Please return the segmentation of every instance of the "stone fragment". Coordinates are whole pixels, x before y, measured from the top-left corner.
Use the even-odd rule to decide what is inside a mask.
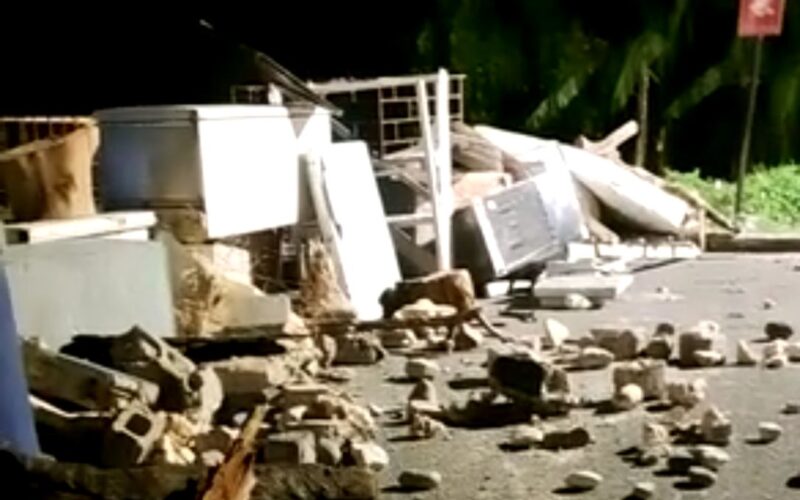
[[[657,335],[652,338],[645,347],[644,352],[645,356],[655,359],[668,360],[672,357],[675,342],[673,336],[663,335]]]
[[[591,309],[595,306],[592,301],[584,295],[576,293],[570,293],[564,296],[564,308],[571,310],[587,310]]]
[[[426,320],[453,316],[457,314],[457,308],[450,305],[438,304],[427,298],[421,298],[415,302],[404,306],[395,312],[391,317],[398,320]]]
[[[636,483],[633,490],[631,494],[631,500],[648,500],[654,497],[656,492],[656,485],[652,482],[648,481],[646,482],[640,482]]]
[[[367,467],[376,472],[380,471],[387,467],[389,463],[389,457],[385,450],[374,442],[365,442],[361,443],[352,443],[350,449],[353,458],[356,464],[363,467]]]
[[[412,329],[398,329],[396,330],[382,330],[379,335],[380,340],[383,347],[389,349],[407,348],[412,346],[417,342],[417,338]]]
[[[688,471],[688,480],[690,484],[700,488],[707,488],[713,485],[717,479],[716,473],[706,467],[700,466],[691,466]]]
[[[729,454],[720,448],[715,446],[707,445],[700,445],[690,450],[690,452],[699,464],[711,470],[716,471],[720,470],[725,464],[729,462],[731,458]]]
[[[654,333],[654,337],[657,336],[672,336],[676,333],[676,329],[674,325],[666,322],[663,322],[656,325]]]
[[[784,406],[781,412],[786,415],[793,415],[800,414],[800,403],[792,402],[787,402]]]
[[[570,331],[566,325],[552,318],[547,318],[544,323],[545,337],[548,347],[553,348],[557,348],[561,346],[570,335]]]
[[[261,357],[254,356],[250,357],[236,357],[221,361],[212,362],[207,365],[217,374],[221,382],[226,399],[232,396],[250,396],[261,395],[265,389],[277,387],[288,383],[301,368],[298,366],[294,366],[282,357],[278,356]]]
[[[513,352],[509,354],[500,354],[490,351],[489,356],[488,370],[490,387],[496,392],[518,401],[539,401],[546,392],[555,388],[568,389],[566,377],[562,370],[557,370],[548,362],[543,360],[535,353],[528,351]]]
[[[320,365],[324,368],[328,368],[332,366],[336,359],[338,350],[338,342],[332,335],[320,335],[317,340],[317,345],[322,355],[320,361]]]
[[[200,465],[207,468],[212,468],[217,467],[223,463],[225,459],[225,453],[219,450],[213,449],[200,453],[198,457]]]
[[[785,353],[790,362],[800,362],[800,342],[793,342],[787,344],[785,349]]]
[[[651,422],[647,422],[643,424],[642,433],[642,447],[645,449],[651,449],[669,446],[670,442],[669,430],[664,426],[660,424]]]
[[[764,359],[768,359],[776,357],[781,357],[786,355],[786,348],[788,344],[785,340],[780,339],[776,339],[764,345],[763,350],[763,355]]]
[[[281,433],[271,434],[266,437],[262,445],[261,454],[261,461],[272,464],[277,463],[297,465],[302,464],[310,464],[316,462],[316,446],[314,434],[307,431],[290,431]]]
[[[788,365],[788,358],[784,355],[782,356],[776,356],[768,358],[764,360],[764,367],[768,369],[779,369],[784,367]]]
[[[683,367],[692,367],[697,366],[697,361],[694,355],[695,351],[711,351],[724,352],[725,343],[725,339],[720,333],[719,327],[716,323],[709,321],[701,321],[688,331],[680,334],[678,341],[679,364]]]
[[[409,418],[413,418],[416,415],[422,415],[434,418],[441,418],[444,412],[443,408],[438,402],[419,399],[409,400],[407,407],[407,411]]]
[[[565,480],[565,483],[568,488],[573,488],[578,490],[587,491],[596,488],[603,481],[603,477],[598,473],[588,470],[582,470],[571,473]]]
[[[520,426],[522,427],[517,427],[512,430],[506,443],[506,445],[509,449],[519,450],[532,448],[542,442],[544,438],[544,433],[540,428],[532,426]]]
[[[774,309],[776,305],[776,301],[770,298],[765,298],[762,304],[763,309],[768,310]]]
[[[373,403],[370,403],[367,407],[368,410],[371,415],[376,418],[382,416],[385,412],[384,408],[381,407]]]
[[[459,327],[456,328],[453,340],[455,349],[461,351],[474,349],[482,345],[484,338],[482,333],[474,327],[463,322]]]
[[[665,369],[667,364],[662,360],[655,360],[644,359],[622,363],[614,367],[613,376],[613,381],[616,393],[625,385],[632,384],[639,385],[643,391],[645,399],[660,399],[666,395]]]
[[[344,365],[370,365],[376,363],[385,357],[385,354],[379,340],[374,336],[370,334],[356,333],[343,334],[336,337],[337,345],[337,351],[334,363]]]
[[[409,395],[408,400],[411,401],[416,400],[429,402],[434,404],[438,404],[438,398],[436,388],[432,381],[423,379],[417,382]]]
[[[238,430],[234,428],[222,426],[217,426],[203,433],[194,436],[194,450],[201,454],[207,451],[216,450],[225,453],[228,451],[239,434]]]
[[[288,384],[283,387],[279,397],[279,403],[281,408],[286,409],[299,406],[310,407],[321,397],[331,394],[331,390],[327,385],[312,382],[308,383]]]
[[[713,406],[706,410],[701,419],[701,434],[703,439],[706,443],[724,446],[730,442],[730,438],[732,434],[732,423],[720,410]]]
[[[737,344],[737,364],[743,366],[753,366],[758,363],[758,359],[754,351],[745,340],[740,340]]]
[[[622,326],[606,326],[591,329],[590,333],[594,336],[598,346],[606,349],[614,354],[616,360],[631,360],[636,358],[640,353],[644,351],[648,338],[643,328]]]
[[[541,447],[549,450],[572,449],[579,448],[587,445],[591,442],[591,437],[588,431],[582,427],[576,427],[568,430],[555,430],[546,432],[541,443]]]
[[[667,467],[669,471],[678,474],[686,474],[692,466],[696,465],[697,462],[695,458],[688,450],[682,449],[677,449],[672,451],[667,460]]]
[[[441,474],[436,471],[425,471],[416,469],[404,470],[399,476],[397,481],[401,488],[411,490],[417,490],[421,491],[435,489],[441,484],[442,478]]]
[[[782,435],[783,429],[779,424],[772,422],[762,422],[758,424],[758,429],[759,441],[766,443],[770,443],[775,441]]]
[[[424,414],[419,412],[411,413],[411,423],[409,431],[411,436],[418,439],[429,439],[438,435],[449,436],[446,426],[441,422]]]
[[[669,401],[673,404],[687,408],[690,408],[705,400],[706,396],[707,384],[704,378],[700,378],[689,381],[672,381],[667,384],[667,392]]]
[[[788,324],[784,322],[768,322],[765,326],[764,332],[770,341],[777,340],[788,340],[793,334],[793,328]]]
[[[408,377],[414,380],[431,379],[435,377],[441,371],[439,366],[435,361],[422,358],[412,358],[407,360],[405,367],[405,372]]]
[[[700,367],[710,367],[723,365],[725,361],[725,355],[719,352],[711,350],[699,350],[694,352],[695,364]]]
[[[342,458],[341,443],[334,439],[325,437],[321,437],[317,439],[316,448],[317,462],[323,465],[336,466],[341,462]]]
[[[611,401],[616,409],[626,411],[631,410],[641,404],[644,398],[644,394],[642,388],[636,384],[626,384],[615,393]]]
[[[607,350],[599,347],[584,347],[581,351],[577,360],[576,364],[579,368],[588,370],[595,369],[601,369],[610,365],[614,360],[614,355]]]

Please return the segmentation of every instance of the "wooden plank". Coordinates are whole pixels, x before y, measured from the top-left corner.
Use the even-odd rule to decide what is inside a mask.
[[[26,243],[30,244],[93,236],[103,236],[150,228],[156,225],[156,215],[150,211],[127,211],[125,212],[115,212],[64,220],[45,220],[33,222],[9,224],[5,226],[6,241],[11,244]]]

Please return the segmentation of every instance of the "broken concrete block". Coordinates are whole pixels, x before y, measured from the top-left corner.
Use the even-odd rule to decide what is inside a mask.
[[[376,363],[385,357],[385,353],[379,341],[373,336],[368,334],[351,333],[336,337],[337,343],[337,351],[335,359],[335,364],[348,365],[370,365]]]
[[[405,372],[408,377],[414,380],[431,379],[435,377],[440,371],[440,367],[435,361],[422,358],[412,358],[407,360],[405,367]]]
[[[262,445],[260,458],[262,462],[272,464],[290,464],[294,465],[305,464],[311,464],[316,462],[316,444],[314,434],[310,432],[298,431],[291,431],[267,435]]]
[[[779,356],[775,356],[768,358],[764,359],[763,363],[765,368],[770,369],[779,369],[784,367],[788,365],[788,359],[784,354]]]
[[[690,450],[691,453],[699,464],[711,470],[716,471],[720,470],[723,466],[729,462],[731,458],[729,454],[720,448],[712,445],[700,445]]]
[[[645,331],[641,328],[635,328],[623,326],[611,326],[594,328],[589,331],[594,337],[598,346],[606,349],[614,354],[616,360],[631,360],[636,358],[645,349],[647,341],[647,336]]]
[[[591,437],[588,431],[582,427],[577,427],[567,430],[555,430],[546,432],[541,443],[541,447],[549,450],[572,449],[583,447],[590,443]]]
[[[758,426],[758,431],[759,441],[763,443],[770,443],[776,440],[782,435],[783,429],[779,424],[771,422],[760,422]]]
[[[705,400],[707,385],[706,380],[701,378],[690,381],[676,381],[667,383],[667,393],[669,401],[673,404],[687,408],[691,408]]]
[[[740,340],[737,344],[737,364],[743,366],[753,366],[758,363],[758,359],[755,353],[745,340]]]
[[[417,338],[412,329],[400,329],[396,330],[384,330],[379,333],[380,340],[383,347],[389,349],[394,349],[407,348],[412,346],[417,342]]]
[[[725,355],[719,352],[710,350],[699,350],[694,352],[694,357],[696,365],[700,367],[710,367],[723,365],[725,362]]]
[[[52,351],[36,340],[23,340],[24,364],[29,387],[32,392],[55,401],[65,401],[82,408],[90,410],[110,410],[125,407],[136,401],[146,406],[152,405],[158,400],[159,389],[157,385],[140,378],[117,371],[71,356]]]
[[[147,409],[138,405],[131,405],[123,410],[114,420],[106,435],[103,445],[103,465],[110,467],[126,467],[143,463],[152,450],[157,440],[161,438],[164,433],[166,425],[166,416],[162,413],[152,413]]]
[[[570,332],[567,326],[560,322],[552,318],[547,318],[544,323],[545,339],[547,342],[547,346],[551,348],[557,348],[561,346],[570,335]]]
[[[463,323],[457,327],[453,339],[455,349],[459,351],[470,350],[474,349],[482,345],[484,338],[483,334],[477,329],[466,323]]]
[[[703,415],[701,421],[701,434],[703,439],[706,443],[724,446],[729,443],[732,432],[732,423],[720,410],[712,405]]]
[[[398,480],[399,486],[404,489],[421,491],[435,489],[441,484],[442,478],[441,474],[436,471],[426,471],[414,469],[404,471],[399,475]]]
[[[795,415],[800,414],[800,403],[792,402],[787,402],[784,406],[781,412],[786,415]]]
[[[577,359],[576,364],[577,367],[588,370],[595,369],[601,369],[610,365],[614,360],[614,354],[604,348],[596,347],[584,347],[581,351]]]
[[[528,425],[525,426],[517,427],[512,430],[506,443],[505,444],[509,449],[518,450],[528,449],[541,443],[544,439],[544,433],[540,428]]]
[[[681,334],[678,341],[679,364],[683,367],[693,367],[698,365],[694,355],[695,351],[716,351],[721,353],[725,351],[725,338],[720,334],[719,327],[716,323],[709,321],[701,321],[690,330]]]
[[[649,341],[644,350],[644,355],[650,358],[655,359],[667,360],[671,359],[674,350],[675,342],[673,336],[665,335],[656,335]]]
[[[711,470],[702,466],[691,466],[688,471],[688,483],[699,488],[706,488],[711,486],[717,481],[717,475]]]
[[[412,437],[420,439],[429,439],[439,435],[449,437],[449,434],[445,425],[441,422],[423,413],[414,411],[410,415],[411,421],[409,432]],[[442,413],[441,408],[439,411],[439,416],[441,419]]]
[[[643,359],[641,360],[631,361],[620,364],[614,368],[613,375],[613,381],[616,393],[626,385],[633,383],[640,386],[643,391],[645,399],[661,399],[667,394],[666,390],[665,373],[666,365],[663,360],[655,360]]]
[[[32,407],[36,425],[36,430],[40,445],[44,452],[60,461],[74,463],[102,463],[102,445],[105,433],[113,421],[113,415],[108,412],[67,412],[35,396],[30,396],[29,399]]]
[[[775,357],[785,356],[786,347],[788,345],[786,341],[778,339],[770,342],[764,345],[763,350],[763,355],[764,359],[767,359]]]
[[[316,452],[317,460],[321,465],[338,466],[342,459],[341,443],[334,439],[323,437],[317,438]]]
[[[768,322],[765,326],[764,333],[770,341],[779,340],[788,340],[793,334],[793,328],[789,324],[782,322]]]
[[[389,466],[389,457],[385,450],[374,442],[364,442],[362,443],[352,443],[350,447],[350,451],[356,464],[363,467],[367,467],[372,470],[378,472]]]
[[[287,383],[300,371],[300,367],[292,364],[284,356],[254,357],[236,357],[223,361],[212,362],[206,365],[216,373],[221,382],[226,398],[235,395],[245,395],[262,394],[265,389],[278,387]]]
[[[636,483],[632,492],[630,496],[632,500],[648,500],[654,497],[656,492],[656,486],[654,482],[647,481],[645,482],[640,482]]]
[[[645,450],[668,447],[670,442],[669,430],[663,425],[651,422],[644,422],[642,429],[642,446]]]
[[[442,407],[438,402],[421,399],[411,399],[408,403],[407,408],[408,414],[411,419],[416,415],[422,415],[436,419],[442,418],[444,414],[444,411]]]
[[[563,370],[557,369],[534,353],[529,351],[511,352],[507,354],[498,354],[490,351],[488,368],[490,385],[493,390],[510,398],[528,402],[540,400],[545,393],[551,391],[568,392],[568,380]]]
[[[641,404],[644,398],[644,394],[642,388],[636,384],[626,384],[615,393],[611,401],[616,409],[626,411],[631,410]]]
[[[331,394],[331,390],[327,385],[311,382],[310,383],[288,384],[282,387],[279,398],[279,403],[282,408],[286,409],[297,406],[304,406],[308,408],[317,402],[320,397]]]
[[[597,487],[603,481],[603,477],[600,474],[593,471],[585,470],[574,472],[565,478],[565,483],[568,488],[572,488],[583,491],[591,490]]]
[[[664,322],[660,322],[662,323],[657,324],[653,335],[654,337],[661,336],[674,336],[676,329],[674,325],[670,323]]]

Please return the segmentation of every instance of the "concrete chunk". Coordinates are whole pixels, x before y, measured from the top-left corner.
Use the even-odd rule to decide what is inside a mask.
[[[104,441],[103,456],[103,465],[111,467],[126,467],[142,463],[146,459],[156,443],[164,434],[166,426],[166,416],[162,413],[155,414],[146,409],[133,404],[121,412],[115,419],[107,433]]]
[[[32,392],[55,401],[65,401],[89,410],[108,410],[125,407],[134,402],[139,402],[146,406],[152,405],[158,400],[159,386],[137,377],[103,367],[94,363],[52,351],[36,340],[24,340],[23,345],[24,364],[29,387]]]
[[[681,334],[680,334],[678,343],[679,363],[682,367],[692,367],[699,366],[694,354],[697,351],[716,351],[722,353],[725,351],[725,338],[721,335],[719,327],[716,323],[709,321],[701,321],[691,329]]]
[[[644,329],[636,327],[618,326],[611,325],[602,327],[594,328],[590,332],[594,336],[598,346],[606,349],[614,354],[616,360],[631,360],[636,358],[645,349],[647,341],[647,335]]]
[[[565,480],[567,487],[585,491],[595,489],[603,481],[603,477],[599,474],[593,471],[585,470],[573,472]]]
[[[336,337],[337,345],[337,350],[334,363],[344,365],[370,365],[376,363],[385,357],[385,353],[379,340],[368,334],[353,333],[342,335]]]
[[[435,361],[422,358],[413,358],[406,361],[405,372],[408,377],[414,380],[431,379],[435,377],[440,371],[440,367]]]
[[[613,381],[616,393],[625,386],[632,383],[642,387],[644,399],[659,399],[663,397],[667,394],[666,388],[665,373],[666,366],[664,361],[660,360],[644,360],[631,361],[615,366],[613,373]]]
[[[748,344],[745,340],[740,340],[737,344],[737,364],[743,366],[755,366],[758,362],[758,358],[754,351]]]
[[[389,465],[389,457],[385,450],[374,442],[367,442],[365,443],[353,443],[351,446],[351,452],[356,464],[363,467],[367,467],[377,472],[381,471]]]
[[[437,488],[443,479],[440,473],[436,471],[426,471],[413,469],[402,472],[398,478],[398,482],[401,487],[405,489],[416,490],[429,490]]]
[[[261,452],[261,459],[264,463],[275,464],[279,463],[296,465],[303,464],[310,464],[316,462],[316,444],[314,436],[311,432],[297,431],[291,431],[275,434],[271,434],[266,437],[263,444]]]

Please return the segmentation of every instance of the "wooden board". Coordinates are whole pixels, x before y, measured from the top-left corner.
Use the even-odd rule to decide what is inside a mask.
[[[378,319],[382,317],[382,308],[378,299],[385,290],[394,286],[401,278],[394,248],[372,168],[366,144],[355,141],[334,144],[324,150],[318,161],[310,157],[307,163],[309,186],[323,239],[336,263],[340,282],[359,318],[363,320]]]
[[[21,243],[28,243],[32,244],[60,240],[93,236],[103,236],[153,227],[156,223],[155,213],[148,211],[128,211],[126,212],[114,212],[70,219],[56,220],[43,220],[34,222],[9,224],[5,226],[6,242],[10,244]]]

